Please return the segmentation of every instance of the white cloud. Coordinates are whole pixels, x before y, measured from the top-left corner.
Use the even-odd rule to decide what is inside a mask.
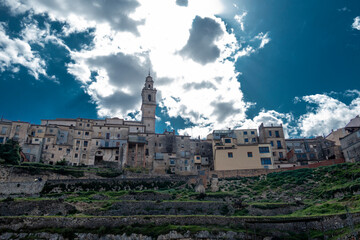
[[[259,48],[262,49],[260,48],[264,48],[265,45],[269,43],[271,39],[269,38],[269,34],[268,32],[264,34],[262,31],[261,33],[260,33],[256,36],[253,38],[256,39],[260,40]]]
[[[151,1],[147,0],[135,1],[124,0],[120,1],[105,1],[100,6],[96,1],[80,0],[75,1],[65,0],[61,1],[31,0],[19,3],[11,0],[5,0],[12,8],[14,12],[23,12],[30,9],[36,13],[46,13],[54,20],[65,22],[64,34],[93,28],[94,39],[91,46],[78,51],[72,51],[67,48],[73,61],[67,64],[68,72],[76,77],[97,106],[99,116],[124,117],[140,108],[140,100],[139,95],[149,67],[154,76],[155,86],[158,90],[158,102],[166,111],[171,118],[180,116],[193,125],[192,134],[204,136],[206,129],[219,129],[237,126],[246,120],[246,111],[253,103],[245,102],[238,78],[241,73],[236,71],[234,62],[239,57],[248,56],[262,48],[270,41],[268,34],[261,33],[252,39],[259,41],[256,46],[250,42],[243,47],[237,40],[233,31],[227,31],[225,24],[221,18],[217,17],[223,10],[223,6],[220,0],[205,0],[189,1],[187,7],[179,7],[175,1],[161,0]],[[212,28],[208,29],[210,35],[215,37],[209,46],[217,50],[216,57],[205,58],[200,61],[196,62],[200,58],[193,57],[183,58],[179,53],[188,43],[195,18],[205,19],[218,27],[218,33],[212,33]],[[46,39],[52,35],[45,30],[38,32],[34,26],[29,25],[23,36],[29,41],[36,39]],[[236,18],[243,23],[246,12]],[[119,15],[119,20],[113,17]]]
[[[5,29],[5,25],[0,23],[0,46],[1,50],[0,55],[0,70],[4,71],[8,69],[14,72],[19,71],[17,65],[21,65],[27,68],[32,76],[33,75],[35,79],[39,79],[39,75],[43,75],[47,78],[46,70],[46,66],[45,62],[36,52],[32,50],[28,42],[25,41],[18,38],[10,38],[6,33]],[[13,70],[11,69],[16,68]]]
[[[357,30],[360,30],[360,16],[358,16],[354,18],[354,23],[353,21],[352,28],[353,28]]]
[[[326,135],[330,133],[332,129],[342,128],[353,118],[360,113],[360,93],[356,90],[351,91],[346,92],[355,94],[351,103],[347,105],[339,100],[329,96],[326,94],[318,94],[306,96],[302,97],[302,100],[312,106],[307,113],[303,115],[299,118],[297,127],[301,133],[301,136],[307,137],[314,136],[322,135]]]
[[[234,19],[239,23],[242,31],[245,31],[244,23],[244,19],[247,15],[247,13],[245,10],[243,13],[239,15],[235,15]]]

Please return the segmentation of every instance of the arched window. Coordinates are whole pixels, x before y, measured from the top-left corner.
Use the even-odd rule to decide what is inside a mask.
[[[148,98],[148,100],[151,101],[151,95],[149,93]]]
[[[151,88],[151,85],[149,83],[148,88]]]

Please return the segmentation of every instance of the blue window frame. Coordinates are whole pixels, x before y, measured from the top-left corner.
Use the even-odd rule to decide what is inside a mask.
[[[261,158],[261,164],[264,165],[271,165],[271,158]]]
[[[272,132],[270,130],[269,132],[269,136],[272,136]]]
[[[277,141],[277,147],[281,149],[282,148],[281,141]]]
[[[274,142],[272,141],[270,141],[271,146],[273,147],[274,146]]]
[[[244,135],[247,135],[247,131],[244,131]]]
[[[259,147],[259,152],[262,153],[269,153],[270,152],[269,147]]]
[[[248,138],[245,138],[244,140],[245,142],[249,142]]]
[[[256,138],[252,138],[252,142],[256,142]]]
[[[252,152],[247,152],[248,157],[253,157],[253,156]]]
[[[275,135],[276,137],[280,137],[279,132],[280,131],[275,131]]]
[[[231,143],[231,139],[225,139],[225,143]]]
[[[233,153],[232,152],[228,152],[228,158],[233,158]]]
[[[283,158],[283,152],[279,152],[279,158]]]
[[[254,135],[256,133],[253,131],[251,131],[251,134]]]

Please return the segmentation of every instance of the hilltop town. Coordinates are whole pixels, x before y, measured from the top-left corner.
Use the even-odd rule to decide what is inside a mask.
[[[5,143],[9,138],[18,141],[22,150],[22,162],[39,162],[53,165],[60,161],[72,166],[101,166],[106,165],[120,169],[133,168],[145,169],[150,172],[160,174],[195,175],[210,171],[224,171],[254,169],[271,169],[288,168],[309,165],[324,161],[344,159],[348,162],[355,162],[360,160],[360,119],[358,115],[343,128],[333,131],[324,137],[293,139],[286,139],[282,125],[276,126],[265,122],[260,125],[258,129],[216,129],[204,139],[199,139],[184,135],[178,135],[173,131],[166,131],[161,134],[155,133],[156,90],[153,79],[150,74],[146,77],[141,94],[142,100],[141,110],[142,116],[141,121],[128,121],[117,118],[108,118],[103,120],[78,118],[74,119],[42,119],[40,125],[19,121],[12,121],[1,119],[0,124],[0,143]]]
[[[356,238],[360,232],[360,119],[358,115],[342,128],[331,132],[325,137],[286,139],[283,126],[263,123],[256,129],[237,129],[215,130],[204,139],[195,138],[166,131],[162,134],[155,133],[156,90],[151,75],[146,77],[142,93],[142,121],[127,121],[117,118],[99,119],[44,119],[39,125],[18,121],[0,120],[0,135],[0,239],[118,239],[122,240],[145,239],[257,239],[343,239]]]

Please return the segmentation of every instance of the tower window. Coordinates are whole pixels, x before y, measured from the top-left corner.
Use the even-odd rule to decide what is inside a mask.
[[[149,93],[148,98],[148,100],[151,101],[151,95]]]
[[[151,88],[151,85],[149,83],[148,88]]]

